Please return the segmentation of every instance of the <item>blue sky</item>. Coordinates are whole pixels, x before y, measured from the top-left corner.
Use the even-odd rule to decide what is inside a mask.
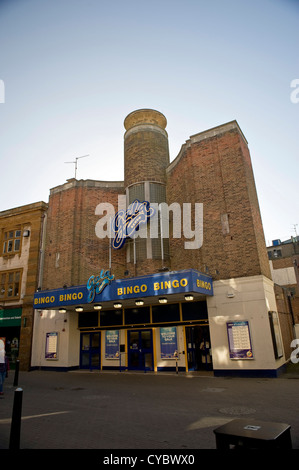
[[[50,188],[60,185],[74,176],[74,165],[64,163],[86,154],[91,156],[78,161],[77,179],[123,180],[123,120],[134,109],[151,108],[159,110],[167,117],[171,161],[177,156],[181,146],[191,135],[236,119],[247,139],[251,155],[267,244],[277,238],[284,240],[295,234],[294,224],[299,235],[298,168],[299,103],[291,102],[291,82],[299,77],[298,45],[299,41],[299,0],[150,0],[0,0],[0,79],[5,87],[4,100],[0,98],[0,158],[1,166],[0,211],[41,200],[48,201]]]

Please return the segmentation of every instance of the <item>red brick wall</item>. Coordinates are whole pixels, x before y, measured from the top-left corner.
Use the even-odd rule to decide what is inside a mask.
[[[262,274],[270,278],[270,272],[263,231],[249,154],[249,152],[237,127],[211,136],[198,141],[194,138],[186,143],[182,150],[181,156],[170,168],[168,172],[167,193],[168,204],[174,201],[179,202],[203,203],[204,220],[203,225],[203,246],[198,250],[183,250],[183,240],[171,240],[172,269],[180,269],[191,267],[204,272],[208,270],[214,279],[220,279],[255,275]],[[229,222],[229,233],[223,233],[221,218],[223,214],[227,214]]]
[[[125,153],[125,183],[126,187],[137,182],[146,181],[156,181],[165,183],[166,176],[165,173],[166,168],[169,163],[168,140],[166,136],[159,132],[150,130],[148,131],[143,130],[129,135],[125,139],[124,147]]]
[[[143,181],[156,181],[165,183],[166,178],[165,171],[169,161],[168,137],[165,130],[166,124],[166,118],[158,111],[146,109],[142,109],[133,112],[126,117],[124,124],[127,131],[124,137],[124,156],[125,178],[125,186],[126,188],[132,184]]]
[[[109,183],[99,186],[88,182],[72,180],[72,184],[57,189],[50,194],[47,228],[47,235],[43,285],[43,289],[50,289],[62,287],[66,284],[67,286],[84,284],[92,274],[96,274],[103,269],[109,269],[109,245],[108,238],[101,239],[96,236],[95,228],[100,216],[95,214],[95,209],[100,202],[110,202],[117,211],[118,203],[118,195],[123,193],[122,185],[109,187]],[[116,256],[112,249],[112,273],[123,278],[125,258],[124,250]]]
[[[184,202],[203,203],[204,220],[203,225],[203,244],[200,249],[192,250],[184,249],[185,238],[174,239],[170,235],[170,248],[171,260],[166,263],[171,270],[192,268],[209,273],[215,279],[222,279],[263,274],[270,278],[270,272],[258,202],[248,148],[236,123],[230,123],[217,129],[212,134],[208,131],[194,136],[184,145],[178,158],[169,166],[165,176],[167,183],[167,204],[178,202],[182,208]],[[66,184],[51,191],[49,203],[46,252],[43,288],[52,289],[56,287],[84,284],[90,275],[108,267],[109,252],[108,247],[108,239],[98,239],[95,234],[95,225],[99,218],[95,213],[96,206],[101,202],[109,202],[117,208],[118,194],[124,194],[124,184],[114,185],[107,183],[71,180]],[[131,167],[126,178],[132,182],[135,173],[136,180],[153,178],[161,173],[161,161],[165,166],[166,150],[160,142],[161,155],[156,158],[152,155],[150,160],[152,169],[142,166],[142,145],[148,140],[137,133],[135,135],[134,153],[126,149],[126,158],[130,160]],[[111,250],[112,260],[112,272],[119,278],[124,277],[125,271],[129,271],[129,276],[148,274],[155,272],[162,267],[161,260],[144,260],[126,265],[126,249],[118,250]],[[223,216],[228,216],[229,232],[224,231]],[[142,173],[147,168],[148,172]]]

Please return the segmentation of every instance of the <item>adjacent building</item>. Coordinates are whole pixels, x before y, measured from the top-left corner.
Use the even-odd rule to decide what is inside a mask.
[[[183,144],[177,157],[170,163],[165,115],[149,108],[131,112],[124,121],[124,180],[111,182],[73,179],[50,190],[43,262],[43,276],[34,297],[35,315],[31,367],[69,370],[73,368],[137,370],[211,370],[217,375],[277,376],[289,357],[282,338],[281,321],[290,322],[289,315],[281,320],[277,307],[275,288],[270,269],[247,140],[235,120],[192,136]]]
[[[272,278],[275,284],[275,288],[277,292],[277,298],[278,308],[283,311],[287,312],[292,319],[293,328],[295,332],[295,336],[299,338],[299,237],[297,236],[284,241],[278,239],[273,241],[271,246],[267,247],[268,254]]]
[[[42,270],[43,237],[45,233],[45,226],[47,206],[43,201],[0,212],[0,337],[4,339],[12,368],[18,357],[22,369],[26,370],[30,369],[33,326],[33,296],[41,282]]]

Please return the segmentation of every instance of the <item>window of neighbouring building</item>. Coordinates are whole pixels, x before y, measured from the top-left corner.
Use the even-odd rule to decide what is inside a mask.
[[[2,254],[5,255],[20,253],[21,245],[21,228],[17,228],[12,230],[6,231],[3,234]]]
[[[20,292],[22,272],[20,269],[15,271],[8,271],[0,273],[0,300],[7,300],[18,299],[20,296]]]

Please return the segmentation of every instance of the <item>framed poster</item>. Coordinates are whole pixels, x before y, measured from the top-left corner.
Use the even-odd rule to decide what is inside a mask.
[[[248,321],[232,321],[227,323],[227,329],[229,349],[229,355],[230,359],[253,359],[253,354],[250,334],[249,323]]]
[[[46,342],[45,355],[45,359],[50,360],[58,360],[58,332],[48,332],[50,333],[46,333]]]
[[[119,358],[119,331],[117,330],[107,330],[105,334],[105,358],[108,359],[114,359]]]
[[[164,327],[160,328],[160,339],[161,355],[161,359],[175,359],[178,357],[177,334],[177,328],[175,327]]]

